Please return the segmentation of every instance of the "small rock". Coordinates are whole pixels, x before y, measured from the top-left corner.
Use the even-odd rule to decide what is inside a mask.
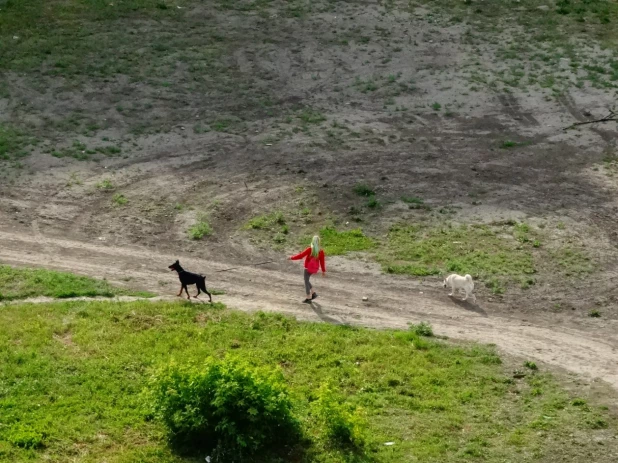
[[[13,36],[14,41],[15,40],[18,40],[20,38],[17,36]]]
[[[543,11],[547,11],[549,10],[549,6],[545,5],[540,5],[542,6],[537,7],[537,9]]]
[[[387,446],[391,446],[394,445],[394,442],[387,442],[383,445]]]
[[[366,296],[362,297],[362,300],[366,302],[367,300],[368,302],[368,298],[369,297]]]
[[[591,117],[592,115],[590,111],[585,110],[582,114],[586,117]]]

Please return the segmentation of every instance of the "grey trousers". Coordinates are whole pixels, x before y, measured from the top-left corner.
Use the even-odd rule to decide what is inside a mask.
[[[304,279],[306,294],[310,294],[312,289],[312,284],[311,286],[310,278],[312,274],[306,269],[304,269]]]

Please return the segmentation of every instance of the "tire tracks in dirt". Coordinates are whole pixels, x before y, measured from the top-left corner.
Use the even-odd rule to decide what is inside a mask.
[[[186,268],[207,273],[209,286],[224,290],[226,295],[214,297],[230,307],[245,311],[270,311],[283,313],[304,320],[382,328],[406,328],[408,324],[426,321],[432,324],[436,333],[453,339],[495,344],[504,353],[545,363],[579,374],[602,379],[618,390],[618,323],[606,320],[593,329],[582,324],[578,325],[558,314],[551,314],[551,318],[525,319],[484,310],[482,300],[479,306],[449,299],[441,288],[423,286],[412,280],[367,273],[353,273],[339,269],[336,260],[332,259],[328,276],[323,279],[316,277],[315,285],[321,296],[312,306],[299,303],[302,297],[302,280],[299,265],[284,260],[264,267],[236,266],[234,271],[218,272],[228,268],[229,264],[186,256],[167,255],[142,247],[117,247],[54,237],[0,230],[0,261],[7,264],[46,267],[106,279],[114,284],[126,286],[128,276],[132,286],[171,296],[177,289],[177,278],[167,271],[167,266],[179,257]],[[369,302],[360,301],[366,294]],[[154,300],[171,299],[163,296]]]

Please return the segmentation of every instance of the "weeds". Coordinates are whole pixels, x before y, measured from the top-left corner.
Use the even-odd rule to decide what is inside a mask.
[[[369,197],[375,196],[375,192],[371,187],[364,183],[359,183],[355,185],[353,190],[358,196]]]
[[[22,132],[14,128],[1,124],[0,125],[0,160],[15,160],[26,156],[30,153],[24,149],[34,141]]]
[[[410,325],[409,330],[420,336],[429,337],[433,337],[434,335],[432,327],[429,323],[425,322],[421,322],[421,323],[414,325]]]
[[[507,140],[503,141],[500,147],[503,149],[507,149],[511,148],[516,147],[520,144],[518,143],[510,140]]]
[[[404,196],[400,199],[405,203],[409,205],[407,206],[411,209],[421,209],[430,210],[430,207],[424,203],[424,200],[418,197],[410,197]]]
[[[376,197],[376,196],[373,195],[369,197],[367,201],[366,206],[371,209],[377,209],[381,207],[381,203],[379,201]]]
[[[96,186],[98,189],[107,190],[111,190],[115,188],[111,179],[103,179],[102,181],[96,184]]]
[[[124,195],[120,193],[116,193],[112,198],[112,203],[116,206],[124,206],[128,204],[128,200]]]
[[[187,232],[190,239],[195,240],[201,240],[203,237],[211,235],[213,231],[208,221],[206,216],[203,215],[197,218],[197,222],[190,227]]]

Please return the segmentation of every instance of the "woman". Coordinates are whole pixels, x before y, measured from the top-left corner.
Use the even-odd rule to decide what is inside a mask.
[[[306,294],[306,298],[302,303],[311,303],[312,300],[318,297],[318,295],[313,289],[310,280],[311,275],[317,273],[321,267],[323,277],[326,271],[325,266],[325,256],[324,251],[320,249],[320,240],[319,236],[314,236],[310,246],[301,253],[289,258],[291,260],[299,260],[305,257],[304,268],[304,278]]]

